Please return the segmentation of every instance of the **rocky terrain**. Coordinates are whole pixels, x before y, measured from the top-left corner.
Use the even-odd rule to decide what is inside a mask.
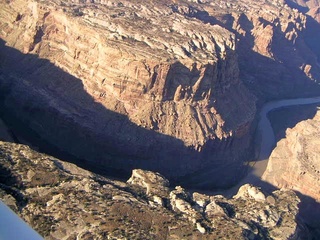
[[[320,36],[320,29],[319,25],[320,21],[320,2],[317,0],[312,0],[308,1],[304,0],[287,0],[288,5],[293,8],[298,10],[303,13],[305,13],[308,18],[308,22],[306,26],[306,36],[308,36],[306,39],[307,44],[312,47],[313,51],[317,56],[318,61],[319,63],[320,55],[320,48],[318,44],[317,43]]]
[[[318,93],[319,69],[315,41],[306,41],[314,35],[306,29],[310,20],[303,14],[291,8],[282,1],[229,1],[116,1],[43,1],[1,0],[0,21],[1,52],[0,57],[0,84],[2,113],[8,122],[17,121],[33,131],[46,141],[86,162],[101,168],[110,167],[129,170],[136,168],[142,168],[161,172],[168,178],[199,187],[224,187],[235,183],[245,171],[242,161],[253,157],[252,144],[257,98],[261,104],[264,100]]]
[[[283,188],[292,189],[301,194],[301,198],[304,200],[304,204],[299,207],[304,213],[303,217],[314,227],[320,229],[320,223],[318,217],[320,213],[320,161],[319,163],[320,155],[319,143],[320,129],[320,111],[318,110],[312,118],[307,120],[302,121],[292,128],[287,130],[285,138],[278,142],[269,159],[268,165],[262,179],[278,188]]]
[[[264,174],[263,178],[274,185],[280,188],[282,187],[291,188],[317,200],[320,201],[320,161],[319,163],[320,155],[319,143],[320,125],[320,112],[318,111],[313,119],[306,120],[299,123],[291,129],[286,130],[286,137],[277,143],[276,147],[271,154],[266,172]]]
[[[298,9],[303,12],[315,19],[318,22],[320,22],[320,14],[319,16],[320,10],[320,4],[319,0],[310,0],[312,1],[304,0],[287,0],[288,4],[294,8]]]
[[[243,185],[232,199],[227,199],[222,196],[209,196],[195,192],[191,194],[181,187],[169,188],[169,181],[160,174],[143,170],[134,170],[131,177],[126,183],[105,178],[50,156],[33,151],[28,146],[11,143],[0,142],[0,199],[9,206],[43,236],[48,239],[220,239],[308,239],[309,233],[301,222],[297,219],[299,199],[292,190],[279,190],[267,195],[257,188],[251,185]]]

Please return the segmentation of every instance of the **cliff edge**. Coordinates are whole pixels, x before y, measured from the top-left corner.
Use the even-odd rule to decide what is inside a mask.
[[[161,174],[143,170],[135,169],[127,183],[105,178],[47,155],[36,152],[26,146],[10,143],[0,142],[0,199],[10,207],[46,239],[180,239],[215,239],[219,238],[228,239],[298,239],[308,236],[303,224],[296,220],[299,200],[293,191],[287,190],[276,191],[269,195],[264,194],[260,189],[250,185],[245,185],[240,188],[238,194],[231,199],[227,199],[222,196],[210,196],[194,192],[193,195],[179,186],[172,190],[168,186],[169,182]]]
[[[49,143],[77,157],[81,161],[101,168],[112,167],[129,171],[135,168],[142,168],[161,172],[171,179],[182,180],[188,185],[211,187],[223,187],[233,185],[246,170],[243,161],[253,158],[252,143],[257,98],[260,102],[270,99],[309,94],[318,92],[319,68],[312,46],[306,42],[307,17],[280,1],[245,1],[218,3],[207,1],[80,1],[7,1],[1,0],[0,20],[1,24],[1,64],[0,85],[2,109],[10,122],[17,121]]]

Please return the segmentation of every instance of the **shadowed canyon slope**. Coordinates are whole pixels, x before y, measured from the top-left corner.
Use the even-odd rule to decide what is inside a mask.
[[[318,0],[310,0],[312,1],[306,0],[288,0],[287,2],[289,6],[300,10],[300,11],[305,13],[313,18],[318,22],[320,22],[320,1]]]
[[[319,93],[318,83],[320,70],[317,61],[317,53],[313,53],[315,46],[306,40],[310,34],[306,29],[309,19],[303,14],[291,9],[281,1],[262,1],[254,2],[240,1],[236,3],[203,1],[197,3],[186,1],[97,1],[90,3],[80,3],[65,1],[1,1],[0,19],[1,25],[1,92],[3,108],[6,115],[20,120],[47,141],[66,151],[95,165],[125,169],[142,168],[159,171],[171,178],[187,177],[195,186],[210,176],[210,186],[225,186],[233,183],[240,177],[244,155],[253,157],[251,146],[256,110],[256,100],[263,100]],[[191,178],[195,172],[198,178]]]

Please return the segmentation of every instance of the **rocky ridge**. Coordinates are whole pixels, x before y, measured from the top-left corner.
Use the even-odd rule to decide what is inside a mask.
[[[251,185],[245,185],[240,188],[238,194],[231,199],[227,199],[222,196],[210,196],[194,192],[193,195],[179,186],[172,189],[168,188],[169,181],[159,174],[143,170],[134,170],[132,176],[127,183],[105,178],[47,155],[38,153],[23,145],[0,142],[0,199],[13,209],[35,229],[47,239],[183,239],[258,239],[297,239],[308,236],[302,224],[296,221],[299,200],[292,190],[278,190],[269,195],[265,195],[261,190]]]
[[[252,125],[256,111],[256,95],[260,101],[303,93],[310,89],[314,90],[319,77],[319,67],[311,47],[305,42],[306,16],[290,8],[283,1],[230,2],[194,1],[87,1],[3,1],[0,13],[1,25],[1,37],[5,42],[1,43],[1,84],[3,103],[6,113],[20,119],[45,140],[92,164],[127,169],[140,168],[156,170],[171,178],[199,176],[197,180],[189,183],[197,184],[213,176],[208,186],[226,186],[234,183],[244,171],[242,161],[245,155],[251,155]]]

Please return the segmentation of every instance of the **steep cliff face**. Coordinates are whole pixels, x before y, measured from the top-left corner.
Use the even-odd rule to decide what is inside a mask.
[[[320,79],[316,47],[310,43],[311,37],[307,34],[310,20],[300,12],[293,10],[279,2],[273,5],[266,4],[264,9],[255,10],[249,9],[247,14],[233,14],[234,19],[232,27],[236,30],[240,40],[239,45],[239,62],[242,75],[241,76],[249,89],[253,90],[260,99],[267,99],[291,97],[308,92],[312,92],[312,88],[317,88],[315,92],[319,92],[318,84]]]
[[[305,13],[308,18],[307,24],[306,26],[306,30],[304,34],[306,37],[306,41],[309,46],[313,49],[314,54],[316,54],[318,62],[319,62],[320,56],[320,48],[318,42],[318,40],[320,36],[320,29],[319,25],[320,21],[320,5],[318,0],[304,1],[306,0],[287,0],[286,3],[291,7],[303,13]]]
[[[239,155],[235,151],[225,154],[218,150],[231,143],[232,137],[245,138],[235,148],[249,148],[249,129],[255,113],[255,99],[239,79],[239,71],[235,48],[236,42],[234,34],[218,25],[206,25],[206,30],[200,30],[203,25],[199,20],[187,19],[176,11],[174,6],[162,2],[157,5],[159,9],[149,10],[151,2],[147,2],[143,5],[130,2],[115,2],[108,4],[80,4],[75,7],[65,3],[59,6],[53,1],[45,5],[39,2],[14,1],[9,3],[3,3],[1,34],[7,45],[15,48],[28,55],[23,56],[11,49],[4,50],[3,56],[6,60],[3,65],[5,77],[3,83],[11,92],[6,96],[5,104],[16,115],[30,123],[31,127],[44,138],[80,157],[104,164],[122,168],[144,167],[165,172],[168,176],[181,175],[195,171],[205,166],[210,161],[219,165],[223,156],[238,165],[233,156]],[[17,60],[20,68],[15,70]],[[215,150],[207,146],[215,146]],[[119,154],[121,159],[115,159]]]
[[[317,230],[317,234],[315,238],[319,238],[319,232],[320,224],[319,220],[320,208],[320,198],[319,171],[320,165],[319,161],[320,157],[319,145],[320,121],[320,113],[318,110],[314,117],[310,119],[302,121],[292,128],[287,130],[285,138],[280,140],[270,156],[267,168],[262,178],[267,182],[278,188],[283,188],[292,189],[299,193],[303,202],[300,206],[301,216],[308,224]]]
[[[7,41],[7,45],[15,47],[25,53],[37,54],[41,58],[48,59],[57,66],[81,80],[84,88],[93,99],[112,111],[127,115],[131,121],[148,129],[157,129],[162,133],[183,140],[187,146],[203,145],[207,139],[229,137],[232,130],[251,121],[255,112],[254,100],[239,80],[238,64],[235,49],[235,35],[218,25],[206,26],[205,32],[198,28],[203,25],[193,19],[187,21],[184,17],[174,13],[170,6],[160,3],[158,13],[143,9],[134,9],[139,6],[114,2],[111,6],[99,5],[79,5],[81,9],[69,7],[64,10],[75,15],[79,11],[83,17],[76,18],[62,12],[62,8],[44,7],[40,3],[32,2],[25,7],[18,1],[6,5],[12,17],[9,21],[15,24],[5,24],[9,17],[7,11],[3,18],[3,38]],[[191,120],[191,128],[198,136],[190,136],[188,129],[184,131],[180,125],[184,125],[181,114],[200,119],[196,121]],[[229,118],[236,119],[233,123],[227,119],[215,117],[216,108],[227,108],[227,110],[218,109],[221,114],[230,116]],[[220,97],[235,96],[227,101]],[[59,89],[51,89],[56,94],[61,94]],[[231,122],[227,129],[223,122]],[[244,113],[240,115],[236,114],[239,110]],[[178,126],[171,126],[177,122]],[[30,69],[36,71],[43,71],[36,69]]]
[[[271,154],[267,169],[263,176],[265,180],[280,188],[284,187],[291,188],[317,200],[320,201],[319,174],[319,160],[320,154],[318,144],[319,146],[319,133],[320,131],[319,126],[320,114],[319,110],[313,119],[303,121],[299,123],[294,127],[286,131],[286,137],[279,142]]]
[[[256,98],[248,89],[262,99],[287,96],[307,90],[318,79],[316,57],[304,43],[303,34],[307,20],[304,15],[292,10],[280,2],[254,2],[248,7],[248,1],[232,3],[173,1],[102,1],[86,3],[63,1],[15,1],[1,1],[1,37],[6,43],[1,45],[2,89],[6,111],[28,125],[44,139],[69,152],[92,163],[126,169],[145,168],[159,171],[170,177],[179,177],[194,173],[198,176],[197,183],[209,178],[214,185],[227,185],[237,180],[242,166],[241,160],[250,147],[252,124],[256,110]]]
[[[319,48],[315,41],[319,38],[319,25],[302,13],[290,7],[283,1],[261,1],[241,1],[233,2],[202,4],[191,7],[184,13],[191,17],[196,18],[206,23],[219,25],[234,33],[237,39],[236,50],[238,57],[240,76],[248,88],[260,99],[269,99],[289,97],[309,93],[316,89],[313,93],[319,92],[319,88],[318,83],[320,78],[317,58],[319,58]]]
[[[179,239],[270,239],[307,239],[309,233],[304,231],[304,225],[295,219],[297,214],[299,200],[293,191],[276,191],[269,195],[265,195],[258,188],[248,185],[241,187],[237,195],[231,199],[227,199],[221,196],[210,196],[198,193],[191,194],[179,186],[172,190],[168,188],[169,182],[160,174],[142,170],[134,170],[131,178],[126,183],[105,178],[47,155],[38,153],[23,145],[0,142],[0,199],[8,205],[46,239]]]
[[[287,3],[294,8],[298,9],[303,12],[315,19],[318,22],[320,22],[320,14],[319,16],[320,10],[320,1],[316,0],[306,1],[308,0],[288,0]]]

